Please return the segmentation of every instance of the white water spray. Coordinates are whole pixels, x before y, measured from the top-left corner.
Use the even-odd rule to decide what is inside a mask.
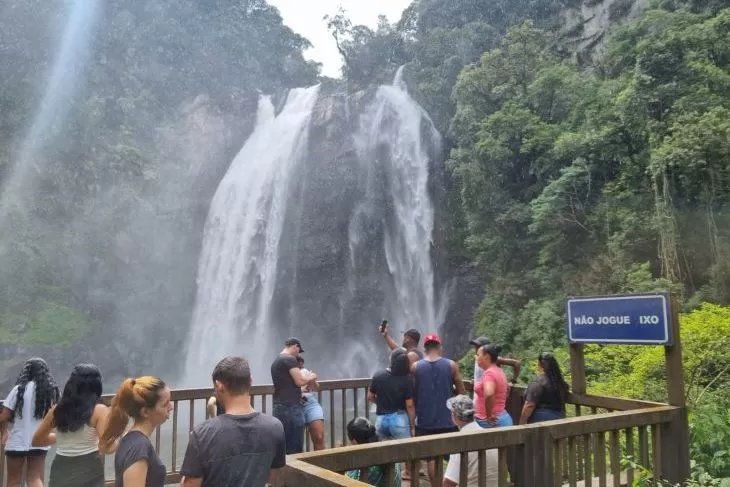
[[[434,153],[429,153],[429,146],[440,150],[441,139],[426,112],[407,94],[402,67],[397,71],[392,86],[379,86],[374,102],[364,115],[356,139],[361,162],[369,175],[365,199],[359,208],[350,230],[351,263],[355,264],[358,246],[367,245],[360,229],[364,226],[358,223],[357,218],[367,214],[376,201],[382,200],[381,192],[388,190],[387,205],[393,209],[384,229],[384,248],[388,269],[392,277],[395,296],[386,312],[398,329],[415,328],[425,333],[438,331],[444,319],[446,303],[436,297],[431,251],[434,217],[434,210],[428,188],[430,163]],[[379,169],[386,175],[387,188],[381,187],[374,176],[376,165],[385,165]]]
[[[245,355],[254,367],[275,352],[269,344],[268,331],[275,324],[270,322],[270,305],[275,290],[279,244],[282,232],[292,170],[306,156],[309,122],[319,91],[318,86],[292,90],[281,113],[277,117],[269,97],[261,97],[254,131],[236,157],[219,186],[213,199],[206,224],[198,275],[198,290],[192,324],[185,379],[189,383],[198,385],[209,382],[210,371],[220,358],[230,354]]]

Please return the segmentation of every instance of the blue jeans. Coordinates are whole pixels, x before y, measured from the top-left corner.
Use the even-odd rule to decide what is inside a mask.
[[[376,416],[376,429],[379,440],[384,441],[389,440],[409,438],[410,436],[410,423],[407,414],[403,411],[399,411],[391,413]]]
[[[511,426],[513,425],[513,421],[511,417],[507,411],[503,411],[497,415],[497,420],[496,424],[490,424],[487,420],[476,419],[476,422],[483,428],[491,428]]]
[[[286,454],[290,454],[301,453],[304,448],[304,437],[305,419],[304,410],[302,406],[298,404],[273,403],[273,416],[281,421],[284,428],[286,447]]]
[[[528,423],[533,423],[540,422],[563,419],[565,418],[564,412],[546,408],[538,408],[534,410],[534,411],[530,418],[529,417]]]

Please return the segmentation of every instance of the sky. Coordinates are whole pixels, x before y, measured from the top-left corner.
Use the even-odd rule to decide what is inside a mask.
[[[328,31],[323,16],[336,14],[339,6],[344,8],[353,25],[361,24],[373,28],[377,26],[378,14],[385,14],[391,23],[396,22],[400,19],[402,13],[413,0],[267,0],[271,4],[278,8],[283,18],[284,24],[310,41],[314,47],[305,53],[305,57],[322,63],[322,74],[331,77],[339,77],[342,63],[334,40]]]

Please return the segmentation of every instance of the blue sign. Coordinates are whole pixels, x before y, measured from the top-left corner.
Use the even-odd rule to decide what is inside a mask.
[[[567,326],[569,342],[574,343],[661,345],[671,345],[671,320],[669,295],[665,293],[659,294],[641,294],[570,298],[567,302]]]

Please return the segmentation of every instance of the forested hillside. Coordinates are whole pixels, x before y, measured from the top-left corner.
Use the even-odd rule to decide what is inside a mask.
[[[448,137],[448,212],[443,218],[451,259],[470,261],[487,282],[486,294],[476,314],[473,335],[486,335],[529,363],[543,350],[556,351],[566,365],[565,301],[568,296],[670,290],[678,294],[681,302],[689,401],[693,408],[693,454],[700,471],[729,478],[730,332],[727,327],[730,297],[730,4],[724,1],[603,2],[613,23],[597,42],[579,43],[581,23],[564,26],[577,2],[497,2],[422,0],[414,3],[397,26],[383,21],[376,32],[348,25],[341,16],[330,23],[346,60],[345,74],[357,84],[383,79],[383,71],[406,62],[410,87]],[[662,351],[651,347],[591,347],[587,356],[590,387],[593,391],[665,400]],[[469,351],[463,360],[467,372],[473,360]]]

